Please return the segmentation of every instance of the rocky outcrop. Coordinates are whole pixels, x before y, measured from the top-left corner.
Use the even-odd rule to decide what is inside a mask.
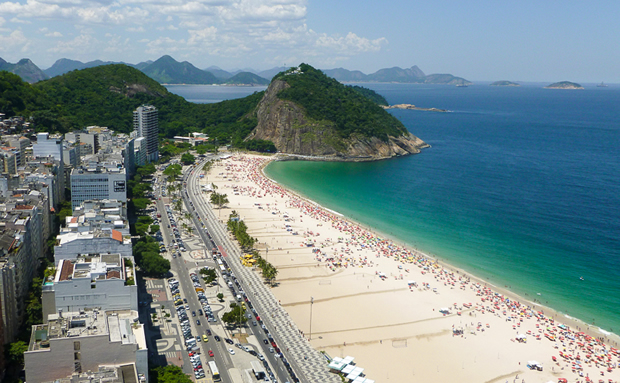
[[[559,82],[551,84],[545,87],[545,89],[585,89],[579,84],[567,81],[561,81],[563,82]]]
[[[376,137],[354,136],[343,138],[339,135],[333,122],[325,120],[315,120],[307,117],[304,108],[290,101],[282,100],[277,97],[278,92],[290,86],[283,80],[273,80],[263,98],[259,103],[256,110],[258,122],[256,127],[246,139],[259,139],[272,141],[280,153],[326,160],[358,161],[382,159],[397,156],[419,153],[421,148],[429,146],[411,133],[398,137],[389,137],[386,142]]]

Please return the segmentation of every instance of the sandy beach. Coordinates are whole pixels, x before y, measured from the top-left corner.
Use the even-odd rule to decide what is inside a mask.
[[[372,232],[287,190],[264,176],[261,169],[270,161],[269,157],[237,154],[214,165],[202,182],[216,184],[218,193],[227,194],[230,203],[218,212],[224,222],[232,210],[236,211],[248,226],[250,235],[258,239],[257,250],[280,271],[273,293],[312,345],[332,357],[353,356],[368,378],[380,382],[446,381],[475,382],[558,382],[560,377],[572,382],[620,381],[619,355],[616,349],[619,338],[613,334],[608,334],[484,282],[463,271],[442,263],[412,249],[402,248],[386,237]],[[543,371],[527,369],[529,361],[538,361]]]

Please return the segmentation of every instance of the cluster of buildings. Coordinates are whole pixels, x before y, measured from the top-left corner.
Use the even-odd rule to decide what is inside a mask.
[[[100,379],[115,382],[148,380],[148,353],[144,326],[139,321],[135,263],[132,256],[132,246],[127,215],[127,180],[133,175],[136,166],[158,160],[158,143],[157,110],[151,106],[141,106],[134,111],[134,131],[131,135],[117,134],[104,127],[93,126],[61,136],[15,129],[0,118],[0,129],[9,126],[0,140],[0,341],[5,345],[16,341],[25,319],[29,290],[41,264],[53,246],[54,267],[46,272],[42,287],[42,305],[43,323],[33,326],[28,349],[24,355],[27,382],[79,382]],[[55,214],[70,193],[73,214],[68,216],[56,236]],[[5,365],[0,352],[0,370],[4,371]]]

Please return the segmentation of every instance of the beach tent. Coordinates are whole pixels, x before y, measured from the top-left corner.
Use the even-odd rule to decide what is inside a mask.
[[[353,380],[357,378],[364,370],[363,368],[353,366],[354,368],[346,377],[346,379],[351,380]],[[348,367],[351,366],[350,364]]]
[[[355,358],[351,356],[347,356],[341,361],[346,364],[351,364]]]

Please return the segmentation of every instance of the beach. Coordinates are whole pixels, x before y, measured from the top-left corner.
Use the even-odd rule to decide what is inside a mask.
[[[217,213],[224,222],[232,210],[236,211],[248,226],[248,233],[259,240],[256,247],[264,258],[279,270],[273,292],[284,309],[315,348],[333,357],[353,356],[368,378],[378,381],[447,381],[452,378],[467,382],[557,382],[560,377],[572,382],[620,380],[618,369],[617,336],[605,333],[484,282],[463,271],[435,260],[414,250],[402,248],[385,236],[370,231],[336,213],[294,194],[264,176],[262,169],[271,158],[261,156],[236,155],[217,163],[201,183],[215,183],[218,193],[226,193],[230,202]],[[533,361],[538,362],[543,371],[531,370],[526,366]]]

